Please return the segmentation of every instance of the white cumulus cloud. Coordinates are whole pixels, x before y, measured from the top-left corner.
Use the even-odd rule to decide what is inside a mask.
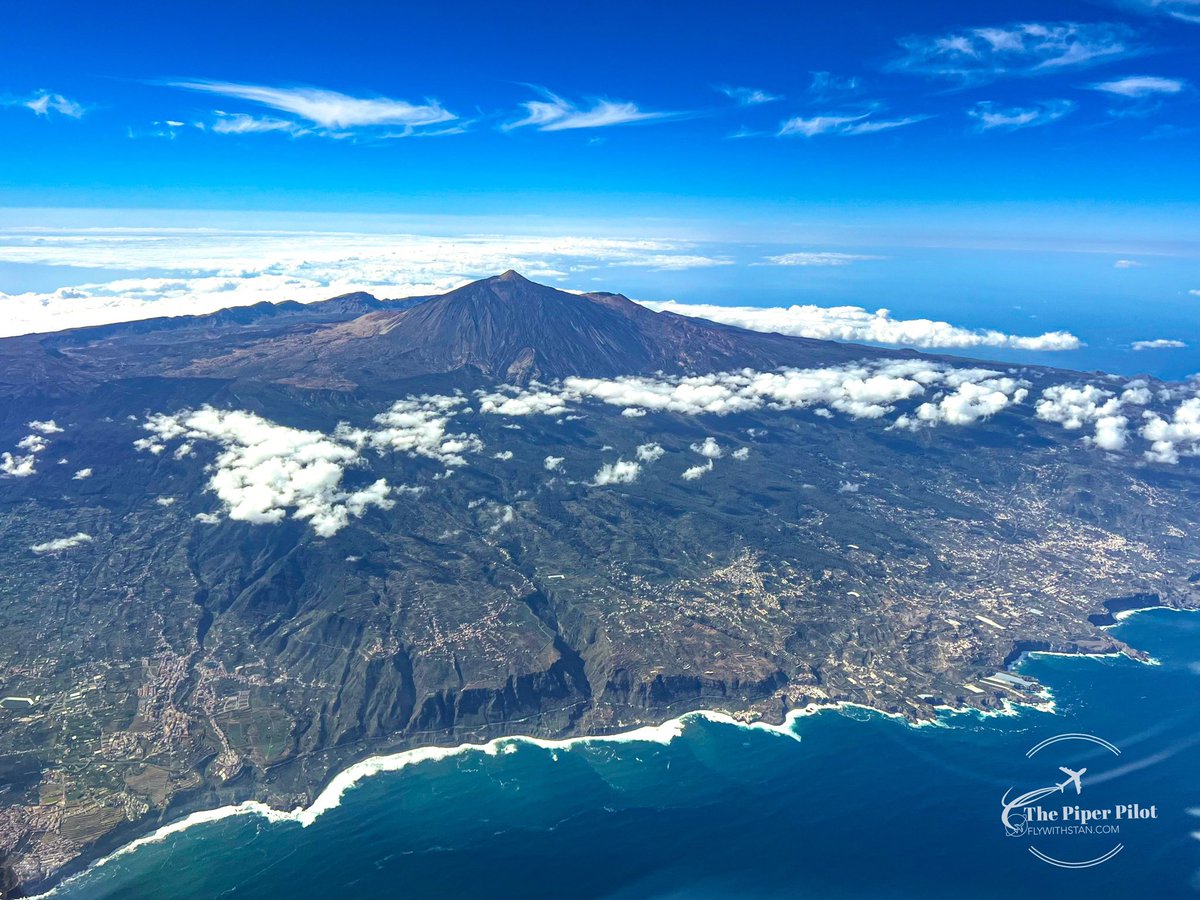
[[[6,451],[0,454],[0,473],[12,477],[28,477],[36,474],[36,456],[32,454],[22,455],[16,455]]]
[[[1126,403],[1138,405],[1147,399],[1140,384],[1134,384],[1119,398],[1114,392],[1089,384],[1077,385],[1057,385],[1045,389],[1036,406],[1036,415],[1040,419],[1061,424],[1068,430],[1079,430],[1090,424],[1094,425],[1094,433],[1088,439],[1102,449],[1117,451],[1125,449],[1128,441],[1128,417],[1122,413]]]
[[[6,451],[0,454],[0,475],[11,477],[29,477],[35,474],[38,456],[50,445],[47,436],[63,432],[63,430],[53,419],[44,421],[35,420],[27,423],[32,432],[18,441],[16,447],[19,453]]]
[[[640,475],[641,467],[638,462],[619,459],[615,463],[602,465],[594,477],[592,484],[596,486],[602,486],[614,484],[625,484],[635,482]]]
[[[653,462],[658,460],[665,454],[665,450],[658,443],[652,442],[639,445],[636,449],[636,456],[638,460],[645,462]]]
[[[954,425],[967,425],[992,416],[1011,405],[1023,402],[1028,394],[1028,389],[1021,380],[1006,376],[984,377],[978,381],[963,381],[952,390],[935,397],[933,401],[923,403],[915,410],[915,420],[906,418],[896,423],[904,427],[914,427],[918,424],[932,425],[943,423]]]
[[[923,360],[885,360],[811,369],[784,368],[769,372],[747,370],[692,376],[629,376],[610,379],[571,377],[553,385],[501,386],[494,392],[480,394],[480,412],[501,415],[561,414],[565,410],[588,400],[622,408],[692,415],[720,415],[762,409],[791,409],[814,408],[818,412],[833,410],[858,419],[877,419],[895,411],[897,403],[925,395],[928,389],[944,388],[955,393],[938,421],[956,424],[969,418],[969,410],[983,410],[987,401],[967,395],[969,383],[984,388],[983,396],[1005,393],[1009,403],[1021,402],[1024,383],[993,370],[954,367]],[[941,402],[944,393],[938,392],[934,399]]]
[[[1151,442],[1151,447],[1144,455],[1151,461],[1173,464],[1178,462],[1182,456],[1200,456],[1200,397],[1192,397],[1181,402],[1168,419],[1149,411],[1143,413],[1145,422],[1141,430],[1142,437]]]
[[[385,412],[374,417],[374,421],[381,427],[375,430],[359,429],[341,426],[335,433],[338,438],[357,447],[368,445],[381,452],[388,451],[429,458],[449,467],[466,465],[466,455],[483,452],[484,444],[478,436],[467,432],[451,432],[449,427],[451,418],[466,405],[467,399],[460,395],[422,395],[397,401]]]
[[[319,432],[279,425],[252,413],[204,407],[174,414],[151,414],[143,426],[151,434],[150,443],[139,442],[141,449],[163,448],[168,442],[180,439],[217,442],[221,447],[208,486],[224,504],[229,518],[258,524],[279,523],[291,511],[292,518],[307,521],[319,536],[330,537],[347,524],[349,515],[362,516],[370,505],[386,509],[393,505],[386,480],[380,479],[360,490],[349,491],[341,483],[346,469],[360,459],[355,448]]]
[[[74,548],[93,541],[93,536],[83,532],[79,532],[71,536],[54,539],[44,543],[35,544],[30,547],[31,551],[37,554],[55,553]]]

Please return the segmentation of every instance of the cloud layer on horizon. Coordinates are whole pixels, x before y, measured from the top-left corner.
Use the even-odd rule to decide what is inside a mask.
[[[699,317],[752,330],[811,338],[908,346],[922,348],[964,348],[995,347],[1042,351],[1061,351],[1078,349],[1083,344],[1077,337],[1065,331],[1049,332],[1034,336],[1013,335],[995,330],[975,330],[959,327],[946,322],[926,319],[895,320],[887,309],[872,311],[856,306],[826,307],[803,305],[787,307],[740,307],[679,303],[675,301],[643,301],[643,305],[654,310]]]
[[[601,266],[638,267],[664,271],[727,265],[727,258],[705,254],[696,244],[682,240],[597,238],[573,235],[466,235],[457,237],[411,234],[312,233],[126,228],[63,230],[30,228],[0,231],[0,262],[63,267],[68,274],[75,268],[151,270],[153,276],[125,277],[103,282],[83,281],[52,291],[0,294],[5,313],[0,337],[164,316],[205,314],[228,307],[289,300],[307,303],[362,289],[387,298],[444,293],[473,279],[516,268],[537,279],[555,282]]]
[[[542,281],[563,281],[602,266],[644,268],[667,271],[729,265],[732,261],[686,241],[673,240],[522,236],[467,236],[454,238],[419,235],[264,232],[216,232],[197,229],[102,229],[73,231],[14,229],[0,232],[0,262],[91,268],[136,267],[170,273],[81,283],[47,292],[0,295],[7,316],[0,324],[0,337],[165,316],[207,314],[224,308],[285,300],[311,302],[362,289],[387,298],[443,293],[479,277],[514,268]],[[648,308],[707,318],[748,328],[825,339],[873,342],[931,348],[1011,347],[1016,349],[1069,350],[1082,346],[1077,337],[1061,331],[1031,337],[962,328],[949,323],[923,319],[896,320],[883,310],[873,312],[857,307],[796,306],[785,308],[730,307],[665,301],[644,303]],[[883,258],[873,254],[813,250],[765,257],[758,265],[837,268]]]

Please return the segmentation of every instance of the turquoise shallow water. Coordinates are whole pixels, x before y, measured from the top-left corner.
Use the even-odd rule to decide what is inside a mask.
[[[1033,658],[1022,668],[1053,687],[1058,713],[1028,711],[1009,717],[952,716],[945,727],[916,728],[861,710],[827,711],[792,723],[800,742],[779,734],[693,719],[675,741],[584,744],[556,751],[522,743],[494,756],[474,751],[367,778],[309,827],[245,816],[197,826],[116,858],[65,885],[55,895],[74,900],[157,898],[504,897],[797,897],[830,898],[1192,897],[1200,891],[1200,745],[1200,614],[1153,611],[1131,617],[1116,628],[1122,638],[1153,653],[1160,666],[1119,659]],[[1057,794],[1043,807],[1154,807],[1156,818],[1123,822],[1118,834],[1007,837],[1000,821],[1001,797],[1010,786],[1021,792],[1062,779],[1057,766],[1087,767],[1082,795]],[[1120,842],[1124,849],[1105,864],[1075,871],[1047,865],[1028,852],[1031,843],[1061,859],[1089,859]],[[1027,760],[1026,751],[1047,737],[1070,732],[1092,733],[1115,744],[1121,755],[1081,741],[1061,742]]]

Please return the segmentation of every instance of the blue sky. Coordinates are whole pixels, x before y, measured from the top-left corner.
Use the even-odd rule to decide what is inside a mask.
[[[1038,325],[1091,333],[1077,363],[1103,362],[1141,338],[1182,340],[1200,302],[1200,183],[1196,162],[1200,131],[1200,0],[1010,3],[747,3],[570,4],[162,3],[6,5],[0,95],[0,226],[285,227],[339,230],[611,236],[697,242],[721,267],[629,265],[615,289],[702,303],[859,305],[1025,332]],[[0,292],[13,294],[75,284],[66,259],[42,259],[37,270],[0,248]],[[768,265],[790,251],[854,256],[832,264]],[[1200,367],[1187,347],[1179,350],[1153,365],[1174,376]],[[593,288],[591,269],[565,272],[564,287]],[[123,271],[149,271],[134,253]],[[1173,332],[1134,334],[1138,324]]]

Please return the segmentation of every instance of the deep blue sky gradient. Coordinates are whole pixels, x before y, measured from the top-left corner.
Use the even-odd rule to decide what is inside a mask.
[[[281,211],[296,228],[336,214],[347,229],[402,221],[413,231],[646,235],[710,241],[747,265],[690,272],[633,272],[612,287],[649,298],[752,304],[849,303],[1014,330],[1068,327],[1098,346],[1154,337],[1193,339],[1200,285],[1200,26],[1200,5],[1189,0],[1086,2],[801,2],[415,3],[51,2],[5,4],[0,15],[0,214],[0,225],[94,221],[261,224]],[[355,129],[343,136],[212,133],[216,113],[281,116],[255,103],[172,87],[169,82],[198,79],[280,87],[315,86],[356,96],[436,101],[457,115],[465,133],[385,140],[382,129]],[[1080,64],[952,78],[923,74],[904,64],[904,42],[923,46],[971,28],[1009,29],[1022,23],[1072,23],[1115,36],[1125,50]],[[538,95],[537,85],[586,108],[598,97],[680,115],[666,120],[563,131],[505,130]],[[876,133],[778,136],[786,119],[840,114],[920,121]],[[754,268],[748,261],[790,249],[844,249],[888,259],[827,270]],[[970,109],[1044,109],[1066,101],[1071,113],[1033,128],[981,130]],[[1147,75],[1180,82],[1179,92],[1132,99],[1094,90],[1096,82]],[[83,116],[36,115],[20,104],[42,90],[62,95],[85,108]],[[763,90],[781,99],[745,107],[717,89],[723,85]],[[1200,357],[1188,352],[1152,365],[1172,376],[1200,368]],[[8,266],[0,291],[15,292],[28,274]],[[813,90],[818,71],[853,90]],[[1115,271],[1119,258],[1136,258],[1141,267]],[[1127,369],[1150,361],[1141,354],[1120,364]]]
[[[572,209],[666,209],[677,194],[717,211],[724,204],[998,202],[1145,204],[1200,201],[1196,94],[1190,89],[1145,115],[1113,115],[1127,105],[1085,87],[1101,79],[1147,74],[1200,82],[1200,26],[1090,2],[780,3],[617,3],[551,3],[70,3],[6,4],[0,90],[17,97],[46,88],[90,107],[80,121],[6,108],[0,120],[0,201],[8,205],[125,205],[356,209],[445,212],[538,210],[562,194]],[[472,123],[468,135],[402,140],[291,138],[279,134],[224,136],[183,128],[175,140],[155,139],[156,122],[205,120],[214,108],[259,114],[261,106],[164,87],[161,81],[178,78],[324,87],[358,96],[434,99]],[[1125,27],[1136,53],[1099,64],[966,86],[888,68],[903,54],[898,42],[909,36],[935,37],[961,28],[1029,22],[1104,23]],[[533,93],[526,85],[537,84],[575,101],[598,96],[634,102],[644,109],[693,114],[677,121],[549,133],[498,130]],[[868,136],[771,137],[787,117],[833,112],[879,103],[883,116],[934,116],[907,127]],[[1075,112],[1050,126],[978,134],[965,110],[981,100],[1017,107],[1058,97],[1077,103]],[[861,83],[854,95],[822,101],[808,90],[818,70]],[[743,109],[713,87],[726,84],[766,90],[785,99]],[[729,139],[741,129],[766,132],[761,138]]]

